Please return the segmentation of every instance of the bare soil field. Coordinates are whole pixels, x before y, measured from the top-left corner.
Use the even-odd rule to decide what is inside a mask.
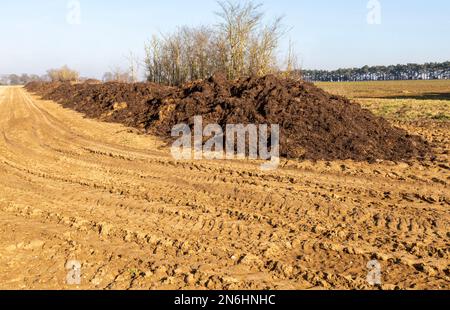
[[[262,172],[257,161],[174,161],[165,143],[155,136],[137,134],[136,130],[118,124],[98,122],[51,101],[41,99],[18,87],[0,87],[0,288],[7,289],[374,289],[367,282],[367,262],[377,259],[382,267],[382,289],[450,289],[450,205],[449,122],[426,119],[410,121],[390,120],[411,134],[417,134],[427,140],[433,148],[436,158],[401,162],[378,160],[373,163],[349,160],[317,161],[284,159],[278,171]],[[66,262],[77,259],[81,264],[81,285],[66,285]]]
[[[319,82],[315,84],[325,90],[333,94],[345,96],[351,98],[379,98],[402,99],[419,99],[424,100],[428,99],[441,100],[450,100],[450,80],[408,80],[404,81],[380,81],[358,82],[344,82],[340,83],[330,82]]]
[[[385,118],[392,120],[412,121],[425,119],[436,121],[446,121],[450,120],[450,80],[440,80],[430,81],[426,80],[424,81],[384,81],[362,82],[334,83],[324,82],[316,83],[317,86],[333,94],[347,97],[355,100],[376,114]]]

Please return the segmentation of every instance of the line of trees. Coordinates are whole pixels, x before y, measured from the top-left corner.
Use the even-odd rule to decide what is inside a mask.
[[[129,71],[123,70],[121,67],[117,66],[113,68],[112,67],[111,71],[106,72],[103,74],[102,81],[106,83],[110,82],[132,83],[137,81],[137,77],[133,77],[132,74],[131,75]]]
[[[24,85],[30,82],[37,81],[41,81],[48,80],[48,76],[41,76],[33,74],[29,75],[27,74],[16,75],[18,74],[11,74],[7,75],[1,75],[0,78],[0,85]]]
[[[102,81],[106,83],[109,82],[133,83],[139,82],[139,75],[140,69],[142,62],[134,53],[130,51],[128,55],[125,57],[129,66],[125,69],[118,65],[110,67],[110,71],[104,73],[102,77]]]
[[[361,68],[338,69],[333,71],[319,70],[303,70],[302,75],[305,80],[312,81],[340,82],[343,81],[374,81],[397,80],[425,80],[446,79],[450,79],[450,61],[439,63],[411,64],[402,65],[380,66],[365,66]]]
[[[51,69],[47,71],[47,74],[41,76],[34,74],[23,74],[19,75],[15,74],[3,75],[0,76],[0,85],[24,85],[28,83],[36,81],[50,82],[76,82],[86,79],[84,78],[80,78],[78,71],[73,70],[66,66],[62,67],[57,69]]]
[[[78,72],[69,68],[68,66],[64,66],[58,69],[51,69],[46,72],[48,76],[52,82],[78,82],[80,78],[80,76]]]
[[[182,27],[173,33],[156,36],[145,46],[146,55],[144,60],[148,81],[156,83],[171,85],[179,85],[189,81],[207,78],[217,72],[226,73],[229,79],[234,79],[244,76],[255,75],[259,76],[281,71],[277,57],[280,38],[285,33],[281,16],[270,23],[264,23],[264,14],[261,6],[250,1],[218,1],[221,10],[215,14],[220,18],[215,26]],[[287,62],[288,72],[294,72],[296,60],[290,49]]]

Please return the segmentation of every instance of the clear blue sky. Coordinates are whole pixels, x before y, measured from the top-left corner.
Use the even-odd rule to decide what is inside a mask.
[[[43,74],[49,68],[66,64],[80,71],[82,75],[99,77],[112,66],[126,66],[125,55],[132,51],[139,55],[143,55],[143,45],[154,33],[171,31],[178,25],[214,24],[217,5],[214,0],[81,0],[81,24],[74,25],[67,22],[69,0],[1,0],[0,5],[0,73],[32,73]],[[418,62],[446,61],[450,59],[450,0],[379,0],[381,7],[381,25],[371,25],[367,24],[368,0],[260,0],[264,5],[268,18],[285,15],[284,23],[292,28],[283,45],[287,45],[290,36],[294,42],[303,68],[326,69],[370,65]]]

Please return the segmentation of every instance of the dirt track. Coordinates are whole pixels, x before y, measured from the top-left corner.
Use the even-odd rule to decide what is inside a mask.
[[[396,164],[388,162],[373,164],[346,162],[283,162],[283,168],[273,172],[261,172],[257,162],[241,161],[226,162],[220,161],[175,162],[166,147],[156,138],[138,135],[123,126],[89,120],[52,102],[37,100],[22,89],[0,87],[0,289],[36,288],[133,289],[176,289],[180,288],[237,289],[371,288],[366,281],[368,262],[375,257],[381,262],[383,274],[383,288],[450,288],[449,256],[450,220],[449,166],[441,163]],[[72,259],[82,262],[82,285],[73,287],[66,285],[66,262]],[[421,134],[435,136],[448,150],[447,130],[430,131],[425,128]]]

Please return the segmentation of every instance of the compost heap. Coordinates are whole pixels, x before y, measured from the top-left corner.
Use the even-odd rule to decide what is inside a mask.
[[[394,127],[386,120],[373,114],[359,105],[343,97],[332,95],[307,82],[282,78],[272,75],[259,78],[254,77],[231,81],[227,80],[224,75],[217,74],[207,80],[194,82],[178,87],[171,87],[148,83],[106,83],[102,84],[90,83],[75,84],[65,83],[47,83],[35,82],[28,84],[26,88],[48,100],[53,100],[67,107],[83,113],[88,117],[128,125],[170,140],[172,128],[177,124],[186,123],[193,127],[194,116],[203,116],[203,126],[210,124],[218,124],[225,128],[226,124],[280,124],[280,153],[282,157],[313,160],[346,160],[365,161],[386,160],[399,161],[432,156],[429,144],[418,136],[414,136],[401,129]]]

